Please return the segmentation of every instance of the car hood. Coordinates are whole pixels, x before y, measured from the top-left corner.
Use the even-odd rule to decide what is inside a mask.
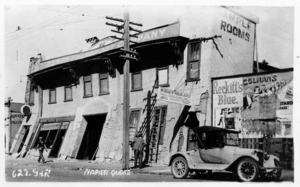
[[[262,150],[258,149],[254,149],[242,148],[236,147],[235,151],[234,152],[235,159],[236,158],[243,156],[249,156],[255,159],[256,160],[258,160],[257,154],[255,153],[259,152],[263,152]]]

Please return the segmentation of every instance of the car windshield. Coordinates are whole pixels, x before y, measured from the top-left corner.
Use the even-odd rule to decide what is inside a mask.
[[[226,133],[224,137],[224,141],[225,145],[234,146],[239,146],[239,138],[238,133]]]

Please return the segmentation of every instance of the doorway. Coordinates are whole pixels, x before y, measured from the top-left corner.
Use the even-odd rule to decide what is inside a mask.
[[[87,126],[77,155],[77,159],[90,160],[94,160],[98,149],[99,142],[103,128],[104,123],[106,119],[106,114],[100,114],[96,115],[84,116],[84,117],[87,122]]]

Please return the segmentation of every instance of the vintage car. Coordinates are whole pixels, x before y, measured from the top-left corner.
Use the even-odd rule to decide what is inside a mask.
[[[281,175],[281,169],[279,163],[279,158],[273,155],[270,155],[258,149],[248,149],[239,147],[239,136],[238,138],[239,131],[207,126],[193,128],[194,135],[193,133],[189,141],[195,145],[195,149],[190,151],[178,152],[171,156],[169,165],[171,168],[172,173],[175,178],[185,178],[190,173],[194,172],[197,174],[205,173],[213,171],[229,171],[236,174],[241,181],[255,181],[259,176],[269,180],[278,180]]]

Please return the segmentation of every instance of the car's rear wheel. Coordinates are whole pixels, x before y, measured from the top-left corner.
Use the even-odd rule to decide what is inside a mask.
[[[259,172],[259,168],[257,162],[250,158],[244,158],[240,160],[237,166],[237,174],[240,180],[246,182],[248,182],[256,180]]]
[[[171,167],[171,171],[174,177],[180,179],[184,178],[188,175],[189,171],[188,164],[185,158],[184,158],[180,156],[178,157],[176,157],[172,162]]]

